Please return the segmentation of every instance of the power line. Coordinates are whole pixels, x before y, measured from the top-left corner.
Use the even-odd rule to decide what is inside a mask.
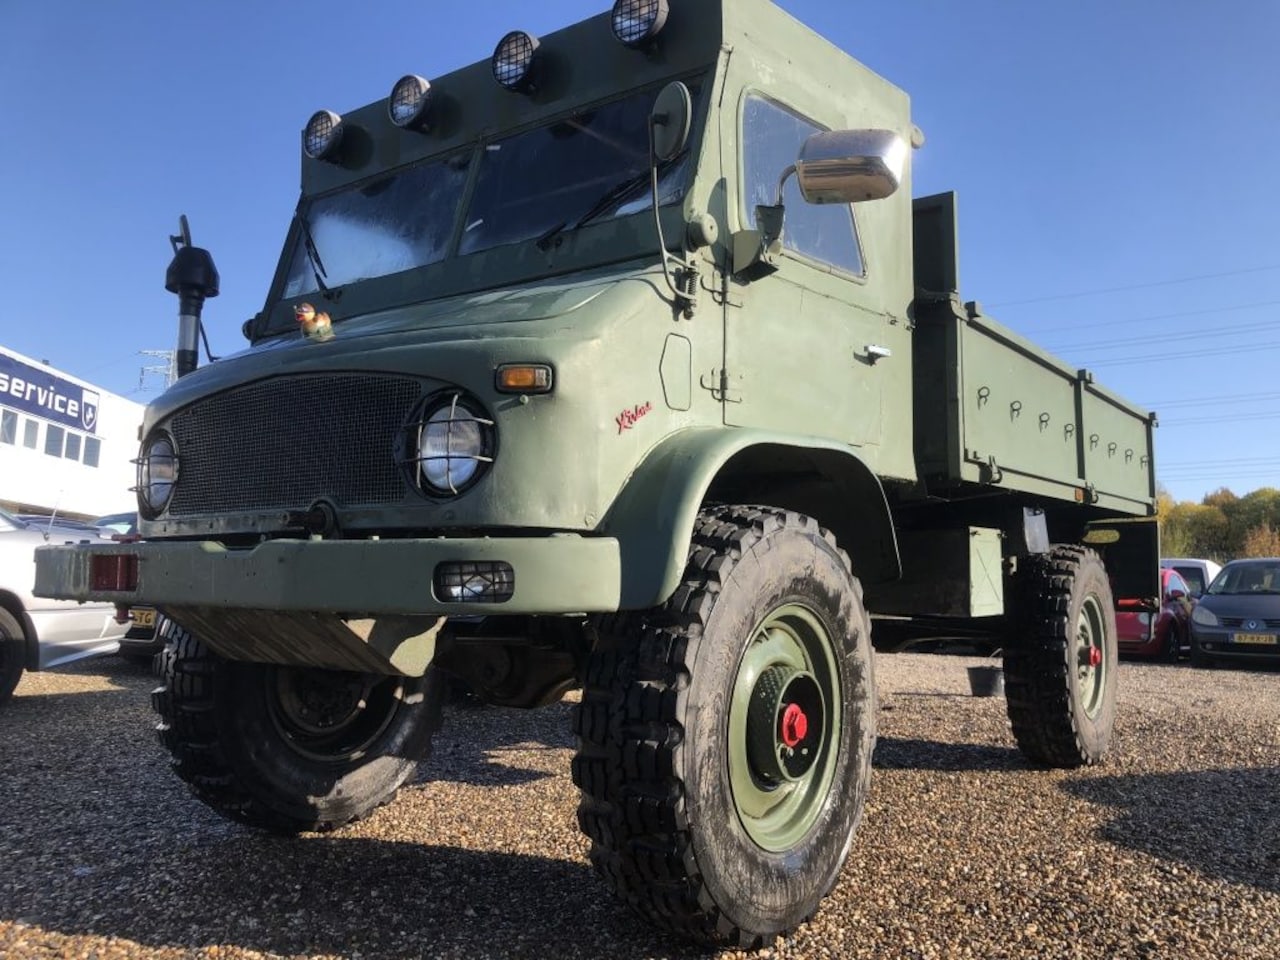
[[[1176,418],[1167,422],[1161,420],[1161,427],[1171,427],[1207,423],[1222,423],[1224,418],[1220,416],[1205,416],[1207,417]],[[1230,417],[1230,422],[1255,421],[1280,419],[1280,411],[1248,413]]]
[[[1252,393],[1220,395],[1195,398],[1179,398],[1155,402],[1148,402],[1143,405],[1150,409],[1164,410],[1175,407],[1196,406],[1212,406],[1245,401],[1270,400],[1280,399],[1280,393]]]
[[[1213,459],[1194,461],[1179,461],[1172,464],[1160,463],[1160,469],[1164,470],[1185,468],[1198,470],[1210,466],[1226,466],[1249,465],[1280,464],[1280,457],[1255,457],[1253,458]]]
[[[1150,315],[1120,320],[1108,320],[1042,329],[1031,331],[1032,335],[1039,337],[1047,334],[1073,332],[1077,330],[1116,326],[1120,323],[1132,325],[1148,322],[1197,316],[1214,315],[1263,307],[1280,305],[1280,300],[1269,300],[1254,303]]]
[[[1257,352],[1261,350],[1280,347],[1280,341],[1266,341],[1260,343],[1231,347],[1202,350],[1180,354],[1161,353],[1121,358],[1104,359],[1079,365],[1090,370],[1096,367],[1126,365],[1156,361],[1171,361],[1198,360],[1204,357],[1234,354],[1245,352]]]
[[[991,306],[1011,306],[1072,299],[1110,293],[1182,284],[1209,279],[1214,279],[1270,271],[1280,269],[1280,264],[1271,265],[1207,274],[1187,276],[1143,283],[1067,293],[1015,300],[992,302]]]
[[[1225,325],[1217,327],[1211,331],[1193,331],[1167,334],[1156,337],[1149,335],[1145,336],[1102,340],[1078,344],[1045,347],[1052,352],[1065,352],[1071,350],[1107,350],[1125,347],[1147,345],[1158,339],[1159,343],[1180,342],[1236,335],[1275,328],[1277,321],[1268,320],[1235,325]]]

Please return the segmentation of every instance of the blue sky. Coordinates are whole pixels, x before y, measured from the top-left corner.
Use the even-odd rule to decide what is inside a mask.
[[[915,156],[915,192],[959,191],[962,292],[1006,324],[1096,374],[1100,382],[1159,412],[1158,477],[1181,500],[1224,485],[1239,493],[1280,482],[1280,279],[1280,122],[1280,70],[1275,67],[1280,5],[1268,0],[1144,0],[1041,3],[1028,0],[903,0],[887,3],[782,0],[781,6],[908,91],[928,143]],[[179,212],[189,215],[196,244],[210,248],[222,276],[222,295],[206,305],[205,321],[215,353],[240,349],[240,323],[260,310],[298,191],[298,130],[315,108],[349,109],[382,97],[402,73],[436,75],[485,57],[508,28],[545,33],[606,8],[609,0],[489,0],[471,5],[308,2],[198,4],[128,0],[107,4],[4,0],[0,5],[0,102],[6,122],[0,159],[0,284],[5,300],[0,343],[140,401],[158,393],[159,378],[139,386],[143,350],[173,347],[176,301],[162,286]]]

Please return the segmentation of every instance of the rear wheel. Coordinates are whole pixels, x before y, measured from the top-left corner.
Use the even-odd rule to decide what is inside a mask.
[[[0,607],[0,705],[4,704],[12,695],[24,672],[26,655],[24,634],[18,620],[7,610]]]
[[[1075,767],[1099,762],[1109,746],[1115,715],[1117,652],[1114,603],[1105,566],[1094,551],[1079,546],[1057,545],[1047,554],[1025,558],[1015,581],[1014,631],[1005,650],[1004,664],[1007,709],[1013,732],[1023,754],[1033,762],[1054,767]]]
[[[199,799],[229,819],[278,833],[330,830],[364,817],[388,801],[430,751],[432,736],[439,725],[442,689],[436,670],[418,679],[230,661],[220,657],[167,617],[159,627],[167,644],[155,661],[162,684],[152,695],[160,741],[170,753],[174,769]]]
[[[616,893],[641,915],[663,927],[713,945],[754,946],[807,920],[835,883],[863,810],[874,743],[875,707],[869,625],[858,583],[833,538],[810,518],[770,508],[724,507],[702,511],[697,525],[683,582],[665,606],[647,614],[605,618],[574,724],[580,743],[572,771],[582,793],[579,823],[592,842],[590,860]]]
[[[1181,640],[1176,622],[1170,622],[1165,645],[1162,651],[1162,657],[1166,662],[1173,663],[1177,663],[1181,656]]]

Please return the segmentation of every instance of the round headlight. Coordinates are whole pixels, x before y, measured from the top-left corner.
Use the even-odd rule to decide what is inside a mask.
[[[458,494],[475,482],[481,474],[484,466],[493,461],[493,421],[482,416],[456,393],[428,403],[416,425],[416,473],[419,484],[428,492],[438,494]]]
[[[504,36],[495,49],[492,59],[492,69],[494,77],[500,85],[509,90],[523,90],[531,85],[534,58],[540,42],[535,37],[522,31],[512,31]]]
[[[341,142],[343,133],[343,122],[341,116],[329,110],[320,110],[313,114],[306,124],[303,133],[303,151],[309,158],[319,160],[328,158],[336,152]]]
[[[613,33],[618,40],[628,47],[642,47],[658,35],[665,25],[669,11],[668,0],[617,0],[613,7],[611,20]]]
[[[388,110],[390,118],[395,125],[404,128],[415,127],[426,128],[426,115],[430,100],[430,82],[416,75],[406,75],[395,84],[389,97]]]
[[[178,460],[173,442],[167,435],[161,434],[151,438],[142,448],[137,465],[137,489],[140,505],[145,513],[155,516],[163,510],[171,498],[178,476]]]

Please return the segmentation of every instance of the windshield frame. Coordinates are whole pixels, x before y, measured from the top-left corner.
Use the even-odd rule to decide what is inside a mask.
[[[658,244],[647,186],[622,202],[630,206],[637,197],[645,199],[632,211],[612,217],[597,217],[575,229],[571,223],[546,250],[538,247],[536,237],[461,254],[462,227],[471,206],[488,147],[646,93],[656,94],[665,84],[677,79],[697,88],[690,134],[677,194],[661,208],[665,236],[683,236],[684,211],[702,171],[700,161],[716,81],[714,64],[696,70],[617,91],[607,98],[567,105],[555,114],[539,116],[526,123],[492,131],[471,141],[467,177],[453,215],[452,235],[443,259],[399,272],[331,287],[328,293],[316,291],[285,298],[284,291],[303,240],[301,216],[309,216],[315,204],[344,191],[354,190],[411,169],[439,162],[462,152],[456,143],[399,167],[386,169],[340,187],[300,197],[275,272],[266,306],[253,325],[253,338],[271,337],[296,330],[293,307],[304,299],[329,312],[335,324],[348,317],[559,276],[604,265],[657,256]],[[319,256],[328,264],[330,253],[318,239]]]

